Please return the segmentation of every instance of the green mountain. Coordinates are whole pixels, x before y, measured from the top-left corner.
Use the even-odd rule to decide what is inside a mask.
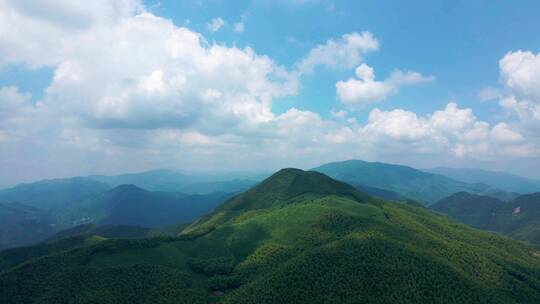
[[[367,162],[359,160],[350,160],[348,161],[336,162],[323,165],[311,170],[323,173],[331,177],[348,183],[361,189],[364,187],[372,187],[394,192],[407,198],[415,200],[427,205],[433,204],[441,199],[457,192],[465,191],[470,193],[483,194],[490,196],[500,197],[503,199],[513,198],[514,197],[503,191],[498,191],[485,184],[471,184],[454,180],[444,176],[425,172],[406,166],[388,164],[377,162]]]
[[[150,192],[132,185],[122,185],[85,200],[58,213],[58,222],[67,227],[91,222],[100,225],[125,225],[151,227],[170,225],[179,222],[190,222],[208,212],[228,198],[231,194],[217,193],[209,195],[187,195],[182,193],[166,192]]]
[[[0,203],[0,250],[11,247],[28,245],[45,239],[53,233],[52,221],[46,213],[38,209],[18,203]]]
[[[472,226],[478,228],[502,233],[517,239],[531,242],[536,245],[540,245],[540,193],[536,193],[520,196],[510,202],[505,202],[489,197],[464,193],[457,193],[440,201],[431,207],[434,210],[446,214],[455,219]]]
[[[521,194],[529,193],[540,192],[540,180],[535,180],[504,172],[489,171],[485,170],[469,168],[452,168],[440,167],[438,168],[428,169],[427,172],[443,175],[451,178],[457,180],[469,183],[482,183],[490,185],[496,188],[510,192],[523,193]]]
[[[0,202],[19,202],[29,206],[35,207],[44,210],[56,210],[65,208],[84,199],[110,189],[110,186],[99,182],[82,178],[69,178],[67,179],[62,179],[46,180],[33,183],[21,184],[11,188],[0,191]]]
[[[333,180],[323,174],[285,168],[248,191],[230,199],[210,214],[187,228],[178,237],[98,241],[91,244],[56,251],[49,255],[10,268],[0,274],[0,303],[310,303],[540,303],[540,253],[532,246],[497,235],[473,229],[413,204],[396,203],[373,198],[344,183]]]

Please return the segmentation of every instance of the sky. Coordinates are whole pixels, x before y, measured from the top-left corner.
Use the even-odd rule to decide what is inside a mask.
[[[353,159],[388,162],[423,168],[442,166],[479,168],[504,171],[540,179],[540,22],[538,1],[469,0],[401,1],[246,0],[242,1],[206,0],[176,1],[103,0],[87,1],[51,0],[22,1],[0,0],[0,186],[45,178],[95,174],[113,174],[161,168],[196,171],[270,171],[285,167],[311,168],[326,162]]]

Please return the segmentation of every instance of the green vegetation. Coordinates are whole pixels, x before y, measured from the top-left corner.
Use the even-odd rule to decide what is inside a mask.
[[[366,187],[371,187],[394,192],[406,198],[413,199],[426,205],[430,205],[449,195],[462,191],[496,197],[503,199],[510,199],[515,196],[510,193],[495,189],[485,184],[470,184],[454,180],[445,176],[424,172],[410,167],[376,162],[367,162],[359,160],[350,160],[348,161],[329,163],[313,169],[312,170],[323,173],[335,179],[346,182],[356,187],[361,190]],[[396,199],[388,196],[378,195],[390,199]]]
[[[505,202],[489,197],[471,194],[463,192],[457,193],[442,200],[432,206],[433,210],[449,215],[451,217],[476,228],[499,232],[520,240],[528,241],[540,247],[540,193],[529,194],[520,196],[510,202]]]
[[[150,232],[149,228],[137,226],[119,225],[104,225],[100,226],[92,223],[81,225],[68,229],[59,232],[54,235],[46,240],[47,243],[50,243],[65,239],[65,238],[83,235],[91,235],[98,236],[106,238],[138,238],[147,236]]]
[[[177,237],[105,240],[56,252],[44,257],[27,261],[0,274],[0,303],[6,303],[322,303],[540,303],[540,255],[534,247],[492,233],[482,232],[457,223],[413,203],[395,203],[369,197],[344,183],[333,180],[322,174],[294,169],[284,169],[245,193],[231,199],[210,214],[187,228]]]

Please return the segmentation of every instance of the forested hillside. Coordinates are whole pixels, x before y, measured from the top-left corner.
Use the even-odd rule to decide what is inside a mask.
[[[285,168],[250,190],[227,201],[212,213],[187,228],[177,237],[124,240],[101,240],[96,243],[58,251],[45,257],[11,268],[0,275],[1,303],[293,303],[540,303],[540,252],[534,247],[494,234],[473,229],[413,204],[391,202],[373,198],[344,183],[333,180],[323,174]]]

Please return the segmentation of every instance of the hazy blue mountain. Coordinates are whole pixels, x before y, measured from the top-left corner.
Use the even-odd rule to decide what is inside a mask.
[[[151,192],[133,185],[122,185],[85,200],[62,211],[58,216],[58,222],[67,227],[91,222],[100,225],[127,225],[149,227],[165,226],[179,222],[189,222],[212,210],[216,206],[231,196],[231,194],[217,193],[206,195],[190,195],[173,192]]]
[[[151,191],[178,191],[178,188],[194,181],[191,178],[185,174],[169,170],[154,170],[138,173],[131,173],[112,176],[98,175],[87,176],[86,178],[101,182],[109,185],[113,187],[130,184]]]
[[[408,199],[404,196],[396,192],[379,188],[372,187],[360,184],[351,184],[359,190],[372,196],[397,201],[404,201]]]
[[[95,175],[86,177],[86,178],[104,183],[114,187],[125,184],[131,184],[149,191],[180,192],[190,194],[206,194],[214,192],[237,192],[246,190],[264,178],[265,174],[258,173],[238,172],[223,174],[186,173],[169,170],[154,170],[145,172],[125,174],[114,176]]]
[[[18,203],[0,203],[0,250],[6,248],[27,245],[43,240],[51,235],[54,230],[52,226],[52,222],[46,212],[35,208]]]
[[[121,185],[112,189],[108,184],[98,181],[80,177],[40,181],[35,183],[23,184],[0,192],[0,248],[8,248],[25,245],[30,245],[48,238],[60,231],[84,224],[93,223],[100,225],[126,225],[152,227],[172,225],[181,222],[187,223],[211,211],[215,206],[233,195],[220,192],[205,194],[190,195],[177,192],[150,192],[132,185]],[[11,201],[21,202],[16,204]]]
[[[540,180],[535,180],[505,172],[489,171],[480,169],[468,168],[457,168],[437,167],[439,168],[427,169],[423,171],[442,175],[461,181],[469,183],[483,183],[499,189],[511,192],[515,192],[525,194],[527,193],[540,192]]]
[[[485,184],[476,183],[472,184],[459,181],[440,175],[424,172],[411,167],[377,162],[369,162],[358,160],[348,160],[350,161],[335,162],[323,165],[311,170],[323,173],[331,177],[359,187],[360,189],[364,186],[387,190],[397,193],[407,198],[415,200],[427,205],[432,204],[443,198],[455,193],[463,191],[494,196],[502,197],[502,199],[513,198],[513,196],[507,194],[503,191],[499,191]]]
[[[78,177],[72,178],[45,180],[32,183],[21,184],[11,188],[5,189],[0,191],[0,202],[19,202],[29,206],[35,207],[44,210],[62,209],[72,204],[80,201],[84,199],[110,189],[110,186],[100,182]]]

